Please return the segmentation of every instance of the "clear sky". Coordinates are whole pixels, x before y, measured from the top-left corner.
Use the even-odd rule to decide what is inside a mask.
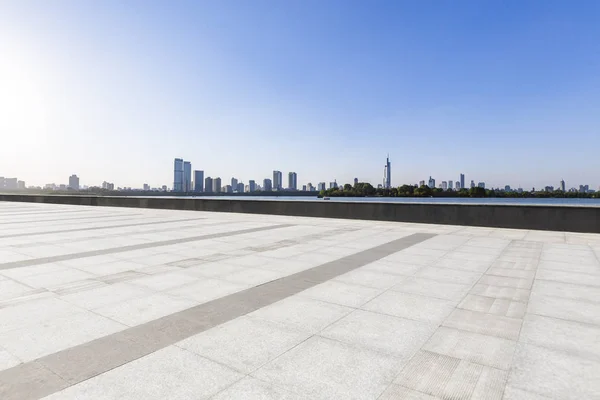
[[[532,186],[555,185],[565,178],[568,187],[586,183],[597,189],[600,181],[600,3],[596,0],[433,0],[280,0],[194,1],[0,0],[0,176],[17,177],[31,184],[66,183],[70,174],[78,174],[83,185],[100,185],[105,179],[119,186],[173,185],[173,158],[182,157],[207,176],[261,181],[275,170],[298,172],[298,183],[360,180],[381,184],[386,153],[392,160],[392,184],[415,183],[432,175],[438,182],[457,179],[462,171],[470,179],[491,185]]]

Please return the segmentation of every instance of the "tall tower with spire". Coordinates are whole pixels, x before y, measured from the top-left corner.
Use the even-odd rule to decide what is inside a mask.
[[[392,188],[391,187],[391,164],[389,158],[389,153],[387,156],[386,163],[384,167],[384,169],[383,188],[388,189]]]

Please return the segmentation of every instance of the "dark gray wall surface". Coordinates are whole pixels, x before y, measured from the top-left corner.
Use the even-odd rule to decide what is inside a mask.
[[[246,213],[314,217],[372,220],[491,227],[596,233],[600,233],[600,207],[543,206],[527,205],[484,205],[462,204],[414,204],[323,201],[232,200],[197,198],[169,198],[153,197],[145,198],[77,196],[25,195],[0,194],[0,201],[27,202],[79,205],[125,207]]]

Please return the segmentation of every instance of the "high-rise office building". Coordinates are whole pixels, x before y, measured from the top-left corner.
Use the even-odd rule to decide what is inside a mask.
[[[358,178],[355,177],[354,180],[354,186],[355,188],[358,184]]]
[[[426,181],[423,180],[419,181],[419,185],[418,186],[420,187],[425,186],[425,182]]]
[[[447,181],[443,181],[442,180],[441,187],[443,190],[447,190],[448,189],[448,185]]]
[[[313,184],[309,182],[307,185],[307,190],[310,191],[314,191],[315,189],[313,185],[311,185]]]
[[[238,181],[236,178],[232,177],[231,180],[231,185],[234,189],[234,191],[237,187]]]
[[[317,190],[319,191],[323,191],[326,190],[326,183],[324,182],[319,182],[317,186]]]
[[[330,182],[329,184],[329,188],[331,189],[338,188],[338,185],[336,180],[333,181],[335,182]]]
[[[204,171],[200,170],[195,170],[194,173],[194,192],[203,192],[204,190]]]
[[[465,178],[464,174],[461,173],[460,176],[460,188],[465,188]]]
[[[273,189],[272,183],[271,179],[267,179],[269,178],[263,180],[263,191],[268,192],[272,191]]]
[[[448,182],[448,189],[451,190],[453,189],[453,182],[454,181],[450,180]]]
[[[222,178],[218,177],[213,180],[213,192],[216,193],[220,193],[221,191],[221,179]]]
[[[213,190],[213,179],[210,177],[206,177],[204,181],[204,192],[206,192],[211,193]]]
[[[248,188],[249,192],[253,192],[256,191],[256,184],[254,180],[249,180]]]
[[[389,154],[388,154],[384,168],[383,188],[388,189],[392,188],[391,187],[391,163],[389,160]]]
[[[478,182],[478,185],[476,185],[480,188],[484,188],[485,190],[485,183],[483,182]]]
[[[280,190],[283,188],[282,183],[282,175],[281,171],[274,170],[273,173],[273,177],[272,184],[273,190]]]
[[[5,178],[4,181],[4,188],[7,190],[17,190],[18,188],[18,179],[16,178]]]
[[[471,180],[470,187],[473,188],[475,187],[475,183],[474,180]]]
[[[187,161],[184,161],[184,192],[191,192],[192,190],[192,169],[191,162]]]
[[[20,190],[24,190],[26,187],[25,182],[20,180],[17,183],[18,189]]]
[[[435,179],[434,179],[430,176],[428,183],[429,188],[433,188],[432,189],[436,187],[435,184]]]
[[[562,180],[560,182],[560,190],[564,192],[566,191],[565,188],[565,182],[566,181]]]
[[[179,158],[174,158],[174,175],[173,192],[184,192],[184,163],[183,159]]]
[[[150,191],[150,185],[145,183],[143,185],[143,190],[146,191]]]
[[[294,172],[289,172],[288,177],[288,189],[293,190],[297,190],[297,174]]]
[[[303,185],[302,187],[302,191],[307,191],[307,185]]]
[[[460,190],[462,187],[460,181],[456,181],[455,184],[455,186],[456,190]]]
[[[244,183],[240,181],[234,189],[237,193],[244,193]]]
[[[69,177],[69,181],[68,188],[74,190],[79,190],[79,177],[76,175],[72,175]]]

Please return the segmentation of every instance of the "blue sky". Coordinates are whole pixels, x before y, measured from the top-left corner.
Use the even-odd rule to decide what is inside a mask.
[[[496,186],[556,186],[562,177],[570,188],[584,182],[596,188],[600,185],[600,1],[509,0],[469,1],[418,0],[370,1],[309,0],[167,1],[8,0],[0,3],[0,176],[17,176],[30,184],[65,183],[70,174],[79,174],[82,184],[97,185],[106,179],[119,186],[172,185],[172,158],[181,156],[207,176],[261,181],[275,170],[298,172],[298,183],[360,180],[381,183],[386,153],[390,152],[393,184],[415,183],[432,175],[438,181],[456,179],[462,171],[470,179]]]

